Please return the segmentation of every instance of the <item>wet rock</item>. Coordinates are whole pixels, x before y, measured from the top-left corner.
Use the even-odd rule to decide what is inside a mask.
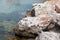
[[[7,36],[7,40],[35,40],[35,39],[37,35],[37,34],[29,32],[27,31],[29,30],[22,31],[17,28],[14,28],[12,32],[9,33],[14,33],[14,35],[11,35],[11,34]]]
[[[24,38],[22,37],[27,38],[34,38],[38,35],[36,33],[32,33],[28,31],[30,30],[23,30],[23,31],[18,29],[14,29],[14,31],[13,31],[15,34],[15,36],[20,37]]]

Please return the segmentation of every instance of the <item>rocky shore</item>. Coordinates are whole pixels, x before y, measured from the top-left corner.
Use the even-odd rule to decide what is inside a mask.
[[[14,31],[12,31],[14,34],[15,35],[10,38],[7,39],[9,40],[60,40],[60,3],[59,5],[60,1],[58,0],[50,0],[52,1],[47,1],[43,3],[36,3],[32,5],[32,10],[27,10],[25,17],[26,18],[21,18],[23,19],[18,22],[19,27],[12,30]],[[11,38],[12,38],[13,39],[11,39]]]

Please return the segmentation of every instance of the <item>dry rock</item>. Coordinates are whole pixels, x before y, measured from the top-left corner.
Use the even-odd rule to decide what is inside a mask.
[[[38,37],[37,36],[36,40],[60,40],[59,36],[60,38],[60,35],[58,33],[52,32],[43,32],[41,33],[40,33]]]
[[[56,4],[55,9],[59,14],[60,12],[60,1],[57,1]]]

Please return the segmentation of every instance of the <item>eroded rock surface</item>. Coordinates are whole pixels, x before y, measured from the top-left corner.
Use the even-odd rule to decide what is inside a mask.
[[[59,3],[60,1],[58,0],[59,1],[55,0],[56,1],[52,0],[51,1],[47,1],[43,3],[37,3],[33,4],[32,10],[28,10],[25,18],[21,18],[23,19],[18,22],[19,26],[19,28],[18,29],[14,29],[15,36],[28,38],[32,38],[36,40],[59,40],[60,38],[59,39],[60,33],[60,13],[59,15],[60,11],[60,4]]]

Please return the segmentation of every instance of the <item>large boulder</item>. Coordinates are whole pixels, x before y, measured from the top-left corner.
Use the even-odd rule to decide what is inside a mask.
[[[18,22],[19,28],[18,29],[14,29],[15,36],[18,36],[18,37],[25,37],[25,38],[36,38],[36,40],[59,40],[59,34],[58,33],[60,33],[60,14],[57,13],[60,12],[60,7],[58,2],[55,4],[56,0],[54,1],[55,0],[47,1],[43,3],[35,3],[35,4],[33,4],[33,7],[32,10],[27,10],[27,12],[26,12],[26,17],[21,19],[23,19]],[[50,31],[51,31],[51,32]],[[36,37],[37,37],[37,38]]]
[[[20,20],[18,24],[19,24],[19,29],[22,30],[23,30],[34,27],[41,29],[47,28],[45,27],[48,26],[50,22],[53,18],[51,15],[47,16],[48,15],[41,15],[38,17],[28,17],[24,18],[21,20]]]

